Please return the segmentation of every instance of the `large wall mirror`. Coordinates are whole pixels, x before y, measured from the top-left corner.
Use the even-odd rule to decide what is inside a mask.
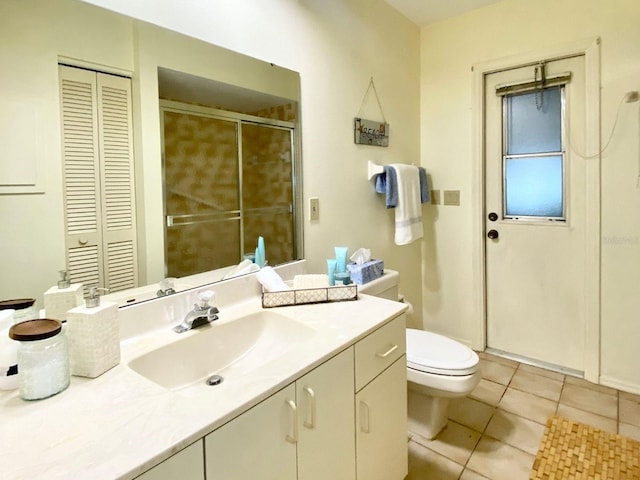
[[[1,9],[0,57],[6,65],[17,65],[0,73],[0,86],[9,106],[2,119],[22,141],[32,139],[35,147],[21,154],[33,170],[34,184],[28,188],[14,187],[0,178],[0,219],[14,227],[0,245],[7,257],[0,287],[4,298],[29,297],[42,298],[42,293],[56,282],[57,271],[65,267],[65,235],[60,96],[58,64],[131,78],[132,147],[134,156],[136,237],[138,273],[134,293],[126,291],[119,296],[137,300],[151,298],[140,289],[148,284],[150,293],[165,277],[179,277],[177,288],[189,288],[216,281],[255,249],[258,236],[264,237],[270,266],[302,258],[300,103],[300,83],[298,73],[76,0],[29,0],[22,2],[3,2]],[[3,155],[0,176],[17,160]]]

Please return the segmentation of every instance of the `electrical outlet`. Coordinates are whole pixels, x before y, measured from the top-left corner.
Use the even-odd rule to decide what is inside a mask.
[[[315,197],[309,199],[309,203],[310,221],[319,221],[319,198]]]
[[[457,206],[461,205],[460,204],[460,191],[458,190],[445,190],[444,193],[444,205]]]
[[[440,190],[431,190],[430,193],[431,204],[434,205],[439,205],[440,203]]]

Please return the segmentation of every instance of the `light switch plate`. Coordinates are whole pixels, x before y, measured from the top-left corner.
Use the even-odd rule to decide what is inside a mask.
[[[445,190],[444,193],[444,205],[457,206],[461,205],[460,204],[460,191],[458,190]]]
[[[309,204],[310,220],[313,221],[319,221],[319,198],[315,197],[309,199]]]

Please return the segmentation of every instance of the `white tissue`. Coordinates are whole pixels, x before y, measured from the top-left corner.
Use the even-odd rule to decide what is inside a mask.
[[[273,269],[273,268],[265,265],[255,276],[267,292],[285,291],[291,289]]]
[[[350,260],[356,264],[361,265],[371,260],[371,253],[370,249],[360,248],[351,255]]]

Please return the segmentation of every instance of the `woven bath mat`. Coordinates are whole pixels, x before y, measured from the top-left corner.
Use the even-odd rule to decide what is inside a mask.
[[[640,442],[558,416],[551,416],[548,421],[530,476],[530,480],[640,480]]]

